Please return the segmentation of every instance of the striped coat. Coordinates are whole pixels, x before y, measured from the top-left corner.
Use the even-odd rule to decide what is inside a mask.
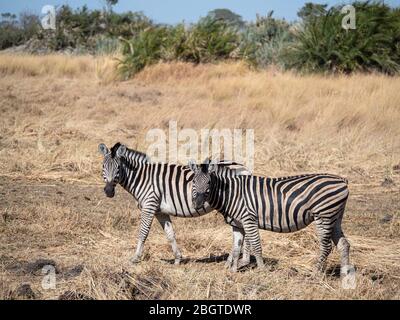
[[[198,217],[214,210],[206,203],[198,209],[193,206],[191,190],[192,186],[193,172],[186,166],[149,162],[146,154],[128,148],[118,143],[109,150],[104,144],[99,145],[99,150],[104,155],[103,166],[103,177],[106,184],[104,191],[108,197],[113,197],[115,193],[115,187],[118,183],[135,198],[141,211],[141,215],[138,244],[132,262],[139,262],[142,255],[143,247],[149,233],[154,216],[160,222],[171,245],[175,256],[175,263],[179,263],[182,257],[177,245],[170,216],[185,217]],[[235,168],[244,166],[228,161],[222,161],[218,165]],[[235,223],[227,217],[226,222],[232,224],[236,233]]]
[[[287,177],[273,178],[249,175],[245,176],[238,176],[231,169],[218,166],[214,171],[208,169],[196,170],[193,185],[193,197],[199,197],[199,190],[203,191],[208,189],[208,195],[207,200],[212,207],[233,220],[242,227],[245,238],[245,244],[250,245],[260,265],[262,265],[261,252],[261,246],[258,229],[262,229],[277,232],[293,232],[304,228],[312,222],[316,221],[321,247],[318,265],[320,269],[324,268],[327,256],[331,250],[331,241],[343,248],[343,264],[348,264],[348,255],[349,245],[341,229],[341,222],[349,192],[347,179],[329,174],[310,174]],[[247,254],[239,264],[246,264],[250,258]],[[238,266],[233,266],[234,270]]]

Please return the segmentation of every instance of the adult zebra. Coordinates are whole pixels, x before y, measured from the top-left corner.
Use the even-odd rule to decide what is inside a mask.
[[[194,173],[192,188],[192,194],[193,204],[195,208],[202,206],[206,201],[215,209],[234,220],[240,227],[239,232],[234,235],[236,239],[232,254],[232,263],[231,270],[236,271],[238,267],[246,265],[250,262],[249,245],[256,258],[258,267],[263,266],[262,251],[259,234],[259,228],[276,232],[292,232],[302,229],[315,220],[316,227],[320,242],[320,253],[317,264],[319,270],[325,270],[326,260],[332,248],[332,240],[341,253],[341,265],[343,269],[349,265],[349,250],[350,246],[342,231],[341,225],[346,203],[349,193],[347,180],[331,174],[308,174],[288,177],[272,178],[249,175],[245,176],[237,176],[234,171],[208,162],[199,166],[190,161],[189,166]],[[242,243],[244,247],[242,260],[238,263]]]
[[[141,211],[140,227],[137,248],[131,261],[135,263],[140,261],[142,255],[144,244],[149,233],[154,216],[156,217],[162,227],[171,246],[175,257],[175,264],[179,264],[182,258],[181,253],[177,245],[174,231],[169,215],[181,217],[198,217],[214,210],[208,205],[201,206],[194,208],[192,204],[191,187],[193,174],[187,166],[183,166],[171,164],[151,163],[146,154],[128,148],[124,145],[117,143],[109,150],[103,143],[99,145],[99,152],[104,156],[102,174],[106,184],[104,190],[107,197],[114,197],[116,184],[119,184],[135,198]],[[248,174],[247,169],[239,164],[227,161],[222,161],[218,163],[222,167],[226,166],[241,172],[241,174]],[[232,220],[228,218],[226,222],[232,225],[234,234],[239,232]]]

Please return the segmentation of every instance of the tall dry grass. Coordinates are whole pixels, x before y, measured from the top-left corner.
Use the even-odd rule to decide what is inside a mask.
[[[43,76],[54,77],[67,77],[71,78],[94,77],[102,83],[108,83],[118,79],[116,68],[117,61],[116,60],[117,54],[109,56],[98,56],[94,58],[93,56],[70,56],[62,54],[57,54],[41,56],[35,56],[27,54],[17,54],[13,55],[7,54],[0,54],[0,75],[4,76],[15,75],[31,77]]]
[[[122,82],[115,78],[113,58],[52,56],[32,57],[0,55],[0,181],[0,214],[0,298],[12,298],[20,283],[28,281],[41,298],[56,298],[66,290],[82,293],[93,298],[129,299],[134,298],[199,298],[310,299],[319,298],[368,299],[399,298],[399,249],[400,222],[399,218],[400,150],[400,78],[359,74],[348,76],[301,76],[291,73],[281,73],[273,69],[257,72],[240,63],[224,63],[213,65],[194,65],[182,63],[158,64],[146,69],[131,80]],[[144,262],[137,266],[130,266],[127,259],[132,254],[138,228],[139,211],[124,190],[118,189],[116,199],[106,200],[102,194],[101,159],[96,146],[101,142],[111,145],[118,141],[143,151],[147,149],[146,132],[153,127],[168,130],[168,120],[177,120],[179,128],[250,128],[255,130],[255,173],[272,176],[295,174],[303,172],[326,171],[346,176],[349,180],[351,194],[344,222],[344,229],[352,245],[352,260],[357,268],[357,289],[352,291],[341,290],[340,279],[331,276],[323,279],[314,278],[309,272],[319,245],[312,227],[298,233],[285,235],[262,232],[264,252],[269,269],[262,271],[252,270],[236,274],[230,273],[208,255],[223,256],[231,247],[231,233],[219,215],[211,214],[199,219],[174,219],[179,246],[190,260],[186,265],[176,267],[161,260],[173,257],[160,227],[154,226],[147,241]],[[20,275],[7,266],[39,257],[54,258],[61,270],[57,291],[43,291],[40,287],[40,278],[27,274]],[[77,264],[84,264],[83,272],[77,278],[63,278],[64,271]],[[339,256],[335,252],[330,258],[330,268],[334,269]]]
[[[258,173],[273,175],[320,170],[332,170],[345,175],[355,168],[374,169],[391,173],[391,167],[399,162],[400,146],[399,78],[376,75],[330,76],[301,76],[290,73],[280,73],[271,69],[267,71],[255,71],[240,63],[225,63],[214,65],[195,65],[180,63],[155,65],[138,74],[133,80],[122,82],[116,80],[115,60],[105,57],[100,58],[56,56],[30,57],[1,56],[0,71],[4,76],[2,80],[2,107],[4,116],[2,122],[3,144],[9,147],[2,151],[6,157],[18,141],[26,147],[20,151],[35,157],[23,157],[22,163],[12,165],[5,162],[0,167],[7,172],[51,174],[97,175],[98,160],[93,154],[96,143],[104,141],[110,144],[120,141],[145,151],[148,145],[145,140],[146,132],[152,128],[168,129],[168,120],[177,120],[180,128],[250,128],[255,130],[255,168]]]

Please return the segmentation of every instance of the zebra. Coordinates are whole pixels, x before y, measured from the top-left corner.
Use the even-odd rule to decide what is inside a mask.
[[[116,184],[120,185],[134,197],[138,204],[141,214],[138,241],[135,253],[131,259],[131,263],[138,263],[141,259],[144,245],[150,230],[154,216],[158,220],[171,246],[175,258],[174,263],[178,265],[183,257],[178,247],[170,216],[185,217],[198,217],[214,210],[208,205],[201,206],[194,208],[192,204],[191,193],[191,186],[193,174],[187,166],[163,163],[151,163],[145,153],[130,149],[118,142],[109,150],[105,144],[101,143],[98,147],[99,151],[103,156],[103,167],[102,174],[105,184],[104,191],[107,197],[114,197]],[[219,161],[221,167],[227,166],[242,171],[242,174],[246,174],[247,170],[244,166],[231,161]],[[232,225],[234,235],[238,232],[232,219],[226,219],[227,223]],[[231,260],[232,252],[228,259]]]
[[[344,212],[349,193],[347,179],[330,174],[311,174],[274,178],[251,175],[238,175],[228,168],[219,166],[214,163],[205,163],[198,166],[193,162],[189,162],[189,167],[194,173],[192,188],[193,207],[200,208],[206,201],[212,207],[224,215],[229,217],[235,221],[237,225],[232,252],[231,269],[233,271],[250,263],[250,247],[255,255],[258,267],[263,267],[262,250],[259,233],[259,229],[283,233],[294,232],[304,228],[315,221],[320,244],[320,251],[316,266],[317,271],[325,270],[327,257],[332,250],[332,240],[341,254],[341,271],[345,270],[349,265],[349,255],[350,245],[343,232],[341,225]],[[243,246],[243,258],[238,261],[242,244]]]

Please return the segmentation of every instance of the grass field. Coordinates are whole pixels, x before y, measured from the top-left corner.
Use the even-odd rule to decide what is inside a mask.
[[[400,299],[400,78],[380,75],[326,76],[300,76],[275,70],[255,71],[240,63],[222,63],[217,65],[161,64],[150,67],[129,81],[118,81],[111,58],[52,56],[39,57],[0,55],[0,214],[0,298],[140,299]],[[168,120],[176,120],[180,128],[250,128],[255,130],[255,173],[270,176],[288,175],[310,172],[329,172],[348,177],[350,197],[342,226],[351,244],[351,261],[355,264],[357,287],[351,290],[343,290],[338,272],[339,255],[335,250],[329,259],[327,275],[321,278],[312,274],[312,267],[318,251],[318,244],[313,225],[297,233],[284,235],[262,231],[263,253],[267,266],[265,270],[251,269],[233,274],[223,267],[231,245],[231,230],[215,212],[197,219],[173,219],[178,243],[186,260],[180,267],[171,264],[173,255],[161,228],[154,223],[145,247],[144,259],[138,266],[128,263],[135,247],[140,212],[131,197],[119,187],[114,199],[105,198],[101,173],[102,157],[96,150],[100,141],[112,146],[117,141],[146,152],[145,133],[152,128],[168,129]],[[57,269],[55,289],[43,290],[41,268],[45,264],[53,264]]]

